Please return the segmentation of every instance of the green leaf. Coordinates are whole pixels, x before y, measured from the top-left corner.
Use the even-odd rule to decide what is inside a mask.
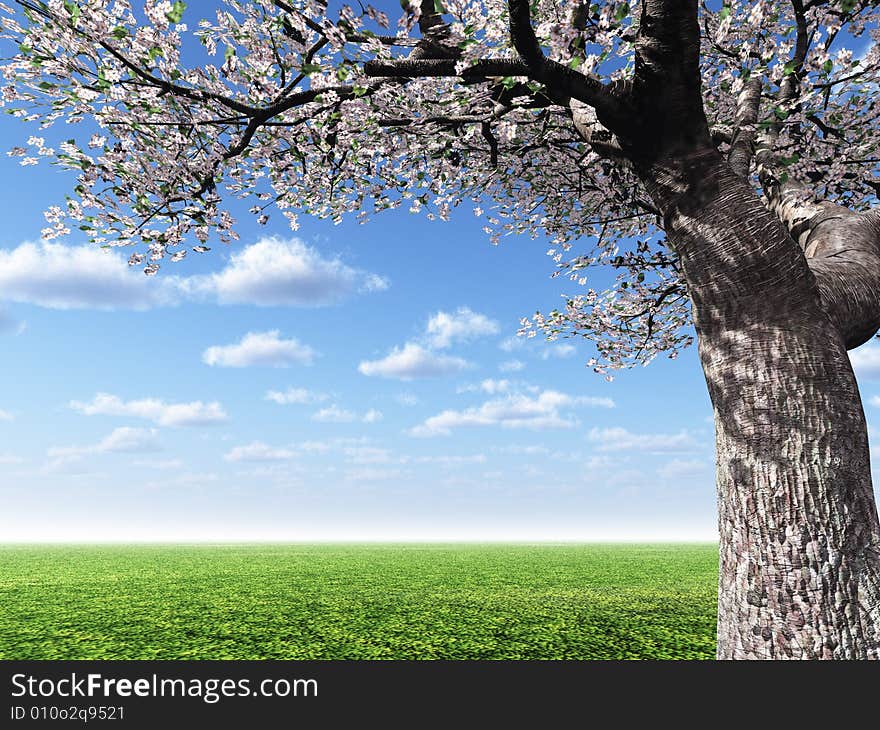
[[[363,96],[369,92],[369,88],[355,85],[353,89],[353,96],[357,98]]]
[[[166,13],[166,18],[172,23],[179,23],[181,20],[186,9],[186,3],[181,0],[174,2],[170,11]]]
[[[224,53],[224,60],[227,61],[233,56],[236,55],[235,49],[230,46],[227,46]]]
[[[115,38],[120,40],[125,38],[129,35],[127,29],[122,26],[118,26],[113,30],[112,34]]]
[[[832,60],[828,58],[823,65],[823,70],[826,74],[830,74],[833,69],[834,64]]]
[[[309,63],[305,63],[301,68],[301,72],[306,75],[311,75],[311,74],[320,72],[322,70],[320,65]]]
[[[443,14],[447,12],[441,0],[434,0],[434,9],[436,14]]]
[[[67,1],[63,4],[65,8],[71,17],[71,24],[76,24],[77,19],[80,15],[81,11],[78,5],[73,2]]]
[[[628,16],[630,12],[630,5],[626,2],[619,6],[615,15],[616,20],[622,21]]]
[[[724,6],[719,12],[719,20],[723,21],[724,20],[731,15],[731,8],[728,6]]]
[[[783,68],[783,75],[785,76],[790,75],[795,72],[795,61],[788,61]]]

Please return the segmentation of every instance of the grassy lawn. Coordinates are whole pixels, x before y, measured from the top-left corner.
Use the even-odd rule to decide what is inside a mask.
[[[210,546],[0,546],[0,659],[538,659],[713,658],[715,641],[717,549],[714,545],[232,545]]]

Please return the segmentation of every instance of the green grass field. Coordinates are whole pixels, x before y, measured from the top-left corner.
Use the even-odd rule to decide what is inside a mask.
[[[710,545],[332,545],[126,546],[0,546],[0,659],[530,659],[713,658],[715,641],[717,547]]]

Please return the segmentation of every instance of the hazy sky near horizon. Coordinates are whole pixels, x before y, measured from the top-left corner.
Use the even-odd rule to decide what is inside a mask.
[[[40,242],[45,208],[61,203],[74,184],[72,175],[45,164],[22,168],[19,158],[0,154],[2,237],[0,241],[0,541],[470,540],[714,540],[716,533],[711,409],[695,350],[635,370],[619,372],[610,384],[585,365],[595,351],[588,341],[516,338],[520,317],[555,308],[579,288],[565,278],[553,279],[547,241],[511,237],[492,247],[471,209],[458,209],[450,223],[432,222],[403,210],[382,214],[364,226],[303,218],[295,235],[277,213],[262,227],[238,210],[240,241],[230,247],[210,240],[211,252],[166,265],[155,279],[126,264],[127,252],[99,250],[75,232],[62,241]],[[871,342],[854,355],[869,422],[880,426],[880,346]],[[0,122],[3,153],[37,131],[4,115]],[[598,289],[605,273],[590,281]]]

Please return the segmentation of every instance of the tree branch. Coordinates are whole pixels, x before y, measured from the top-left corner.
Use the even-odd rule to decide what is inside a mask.
[[[762,86],[762,79],[757,76],[748,80],[739,96],[735,120],[735,127],[728,156],[728,161],[735,173],[741,177],[748,177],[754,150],[757,131],[757,124],[761,98]]]
[[[457,61],[453,59],[404,59],[399,60],[381,61],[373,60],[365,63],[364,70],[367,75],[373,77],[407,78],[430,77],[460,77],[469,79],[498,76],[530,76],[529,69],[523,62],[504,59],[492,59],[480,60],[460,70],[456,70]]]
[[[545,85],[553,97],[564,105],[570,97],[593,107],[604,124],[614,131],[627,129],[632,115],[622,101],[613,94],[610,87],[605,85],[597,77],[586,75],[546,57],[543,52],[531,24],[531,12],[528,0],[508,0],[511,39],[520,57],[529,70],[529,76]]]

